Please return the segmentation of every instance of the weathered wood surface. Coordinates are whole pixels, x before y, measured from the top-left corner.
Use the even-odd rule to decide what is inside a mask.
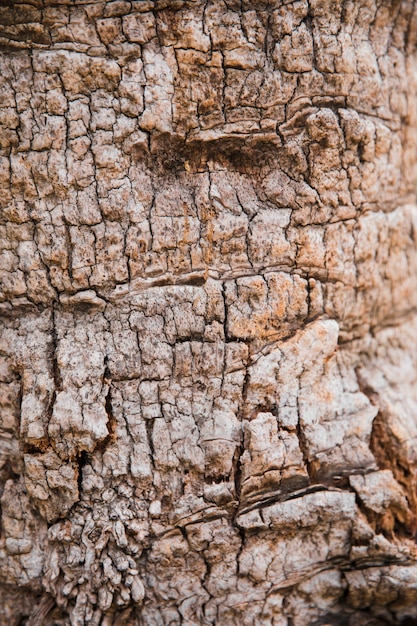
[[[411,0],[121,1],[26,0],[0,3],[1,366],[0,463],[1,492],[0,625],[303,626],[310,624],[395,624],[417,619],[417,472],[417,210],[415,194],[417,149],[417,10]]]

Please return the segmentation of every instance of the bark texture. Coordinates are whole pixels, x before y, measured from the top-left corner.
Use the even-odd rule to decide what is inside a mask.
[[[417,11],[412,0],[241,0],[173,1],[3,0],[0,5],[1,348],[0,476],[1,480],[0,619],[1,626],[161,626],[165,625],[284,626],[416,623],[417,615],[417,272],[415,183],[417,154]]]

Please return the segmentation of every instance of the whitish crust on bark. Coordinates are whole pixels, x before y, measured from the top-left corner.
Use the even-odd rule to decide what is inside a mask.
[[[417,618],[416,486],[417,386],[416,117],[416,11],[412,0],[309,1],[107,2],[36,1],[0,3],[0,163],[1,203],[0,474],[1,482],[0,625],[228,625],[387,624]]]

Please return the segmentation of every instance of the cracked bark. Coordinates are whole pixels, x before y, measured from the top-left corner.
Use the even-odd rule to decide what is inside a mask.
[[[416,478],[417,474],[417,253],[416,248],[417,8],[412,0],[186,1],[17,1],[0,2],[0,333],[0,624],[10,626],[260,625],[269,626],[412,624],[417,620]]]

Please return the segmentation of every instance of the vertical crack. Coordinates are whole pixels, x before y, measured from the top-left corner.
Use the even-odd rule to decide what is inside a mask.
[[[57,332],[56,321],[56,303],[53,303],[52,307],[51,316],[52,324],[51,335],[52,339],[51,346],[51,352],[52,374],[54,380],[55,386],[56,391],[62,391],[62,379],[59,367],[57,354],[58,352],[59,341]]]
[[[233,460],[233,474],[235,493],[237,504],[236,515],[239,510],[241,502],[242,475],[241,458],[244,452],[244,420],[246,411],[247,397],[250,379],[249,369],[248,365],[246,368],[242,391],[242,404],[238,415],[241,422],[241,439],[240,443],[236,448]]]
[[[107,417],[107,425],[108,435],[101,441],[100,441],[96,447],[97,450],[104,450],[110,442],[114,442],[116,435],[116,418],[114,414],[112,400],[112,384],[110,371],[108,365],[108,357],[106,356],[104,361],[105,367],[103,377],[103,385],[108,385],[108,389],[104,399],[104,406]]]
[[[57,330],[56,309],[56,303],[52,302],[51,319],[52,324],[51,333],[51,346],[50,350],[51,354],[51,372],[54,383],[54,388],[50,397],[47,409],[47,419],[48,423],[46,427],[46,439],[45,446],[47,447],[49,443],[48,425],[52,418],[52,417],[57,395],[62,389],[62,378],[58,361],[58,352],[59,342]]]
[[[88,454],[86,451],[82,451],[77,457],[78,471],[77,479],[78,489],[78,499],[81,500],[82,488],[83,473],[83,469],[87,462],[89,458]]]
[[[306,468],[308,475],[310,484],[318,481],[315,473],[314,468],[309,456],[308,446],[305,435],[301,426],[299,415],[296,427],[296,434],[298,439],[300,451],[303,459],[303,462]]]
[[[147,436],[148,444],[150,452],[152,467],[155,468],[155,451],[154,447],[153,436],[154,420],[152,419],[145,419],[145,425]]]

